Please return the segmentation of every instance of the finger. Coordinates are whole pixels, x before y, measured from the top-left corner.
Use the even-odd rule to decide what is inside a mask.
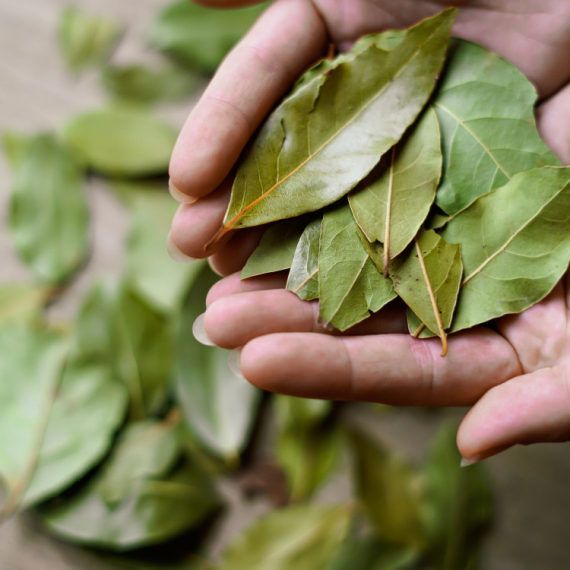
[[[450,337],[448,355],[444,358],[440,357],[441,347],[437,339],[419,340],[406,335],[380,335],[360,337],[337,337],[311,333],[301,334],[277,334],[260,337],[246,344],[241,353],[240,364],[244,376],[255,385],[264,389],[296,396],[322,399],[368,401],[395,405],[444,406],[472,404],[490,388],[520,374],[519,365],[512,348],[500,335],[482,328]]]
[[[215,253],[210,259],[210,263],[213,269],[221,275],[226,276],[241,271],[248,259],[259,244],[261,237],[268,227],[264,226],[240,230],[234,234],[224,247]]]
[[[275,289],[282,289],[285,287],[287,276],[285,272],[279,272],[248,279],[246,280],[241,280],[239,273],[231,275],[217,282],[209,291],[206,302],[207,308],[216,301],[222,298],[239,293],[243,293],[251,291],[255,291]]]
[[[570,120],[570,83],[567,86],[541,105],[538,109],[537,113],[537,117],[540,134],[552,151],[554,152],[564,165],[570,165]]]
[[[244,7],[253,5],[261,3],[266,0],[191,0],[195,3],[208,7],[213,8],[225,8],[230,9]]]
[[[493,388],[472,408],[462,422],[458,434],[458,446],[463,457],[477,460],[495,454],[499,451],[517,444],[527,444],[539,442],[553,442],[568,441],[570,437],[570,386],[567,378],[560,367],[545,368],[509,381]]]
[[[180,134],[171,158],[170,173],[172,184],[181,191],[191,196],[200,197],[207,195],[220,185],[235,163],[244,147],[263,119],[300,74],[324,51],[327,39],[325,27],[313,4],[304,0],[277,0],[265,12],[243,40],[227,56],[202,97],[190,115]]]
[[[287,290],[279,289],[232,294],[232,296],[221,298],[211,304],[206,311],[204,323],[207,336],[218,346],[231,349],[242,346],[255,338],[276,333],[307,332],[315,332],[323,334],[341,334],[337,331],[327,330],[319,319],[319,306],[317,302],[305,302]],[[343,333],[343,335],[403,333],[408,329],[405,310],[399,304],[391,304],[375,315]]]

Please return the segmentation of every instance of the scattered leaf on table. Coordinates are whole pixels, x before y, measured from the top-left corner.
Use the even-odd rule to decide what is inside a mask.
[[[246,33],[267,6],[268,2],[244,8],[228,10],[212,9],[184,0],[179,0],[167,6],[160,12],[149,33],[149,39],[152,45],[171,54],[176,58],[190,67],[206,73],[214,72],[228,52]]]
[[[488,481],[482,465],[474,465],[467,468],[460,468],[461,457],[457,449],[456,438],[457,428],[445,424],[434,440],[426,463],[423,468],[425,490],[424,494],[423,517],[429,541],[430,558],[435,568],[467,568],[471,557],[479,550],[481,534],[491,521],[493,512],[493,503]]]
[[[277,433],[275,445],[276,459],[286,473],[292,501],[301,501],[310,497],[326,480],[334,471],[338,464],[343,444],[343,438],[338,429],[326,421],[332,409],[332,402],[278,395],[274,399],[276,410]]]
[[[173,354],[173,333],[169,320],[163,315],[155,311],[140,298],[126,287],[110,282],[96,284],[86,297],[76,325],[76,342],[81,346],[85,359],[105,363],[126,387],[130,396],[130,418],[141,419],[160,410],[168,394]]]
[[[166,250],[166,241],[173,216],[178,206],[163,186],[154,185],[149,187],[141,183],[123,182],[114,184],[119,193],[127,196],[126,201],[131,211],[131,223],[126,246],[126,268],[125,279],[129,286],[158,311],[172,314],[179,308],[183,297],[190,284],[200,271],[200,264],[178,264],[173,262]]]
[[[6,161],[12,173],[16,172],[18,168],[25,156],[30,146],[33,142],[35,137],[10,130],[4,130],[2,133],[2,147]]]
[[[307,225],[308,220],[302,217],[291,220],[285,220],[272,224],[264,234],[259,245],[247,261],[241,273],[242,279],[273,272],[289,269],[292,263],[296,248],[300,238]]]
[[[209,449],[228,458],[234,458],[247,444],[249,434],[256,416],[256,410],[260,400],[261,392],[231,370],[228,363],[229,351],[216,347],[205,347],[196,340],[192,331],[193,322],[205,309],[205,300],[210,287],[220,278],[212,272],[207,264],[202,264],[202,271],[191,288],[183,305],[179,326],[175,368],[175,383],[179,402],[185,413],[186,420],[193,431]]]
[[[58,32],[61,51],[65,61],[69,68],[74,71],[103,64],[111,54],[121,37],[123,29],[120,24],[110,19],[88,15],[76,7],[68,7],[63,11]]]
[[[465,271],[451,330],[458,331],[509,313],[518,313],[528,308],[546,296],[566,272],[570,257],[570,168],[545,167],[517,174],[508,184],[480,198],[448,223],[441,234],[447,241],[461,244],[461,253]]]
[[[399,45],[387,53],[373,45],[352,58],[337,65],[326,75],[321,75],[288,98],[272,113],[246,153],[235,180],[231,199],[220,235],[232,228],[253,226],[317,210],[336,201],[357,185],[379,161],[381,156],[395,144],[421,111],[433,89],[436,76],[444,61],[450,27],[457,9],[449,9],[408,30]]]
[[[378,538],[392,544],[406,546],[421,550],[425,545],[425,536],[421,516],[421,488],[418,474],[412,470],[411,466],[397,455],[368,440],[364,435],[352,432],[351,436],[352,448],[355,455],[355,476],[358,498],[374,526]]]
[[[0,470],[9,494],[19,494],[19,506],[27,507],[46,499],[61,491],[81,477],[101,459],[110,447],[114,433],[123,419],[126,406],[126,395],[121,385],[115,381],[109,370],[95,363],[87,364],[78,361],[79,356],[73,347],[66,361],[68,342],[52,333],[6,326],[0,332],[0,350],[3,356],[0,360],[0,396],[3,411],[0,415]]]
[[[142,177],[167,172],[171,153],[177,137],[176,130],[161,120],[152,116],[148,111],[123,106],[86,112],[73,118],[65,127],[63,133],[66,142],[85,162],[89,168],[112,177]]]
[[[444,345],[444,353],[446,348],[445,332],[451,325],[460,287],[463,271],[461,259],[461,245],[454,243],[448,243],[432,230],[421,230],[408,252],[397,258],[390,264],[390,275],[396,292],[420,320],[434,333],[440,336]]]
[[[318,262],[320,245],[320,238],[322,222],[322,218],[319,218],[309,223],[301,236],[296,248],[287,281],[287,289],[293,292],[301,299],[306,301],[317,299],[319,294]]]
[[[223,558],[222,567],[226,570],[297,570],[301,568],[313,570],[326,570],[328,565],[334,558],[347,533],[352,516],[352,510],[347,506],[328,506],[304,505],[289,507],[275,511],[255,521],[235,543],[229,547]]]
[[[84,190],[84,173],[66,148],[51,134],[41,134],[30,141],[20,156],[14,178],[9,210],[9,226],[18,253],[39,280],[49,284],[58,284],[70,277],[86,260],[88,253],[88,233],[89,213]]]
[[[439,128],[435,112],[430,106],[410,131],[390,152],[386,154],[368,177],[349,194],[349,202],[356,221],[370,242],[378,241],[384,244],[384,253],[383,274],[388,276],[388,262],[401,253],[413,239],[427,216],[435,197],[435,193],[441,174],[442,160]]]
[[[384,278],[370,258],[361,241],[353,215],[347,202],[343,201],[340,205],[335,206],[325,212],[322,223],[319,258],[319,284],[320,318],[342,331],[367,318],[371,311],[376,312],[396,296],[392,283],[389,279]]]
[[[42,307],[47,301],[50,295],[50,290],[45,288],[38,287],[34,285],[22,283],[2,283],[0,286],[0,327],[10,321],[26,322],[35,320],[40,316]]]
[[[546,165],[559,165],[558,161],[538,135],[534,115],[534,107],[537,97],[536,90],[527,78],[511,64],[482,47],[463,40],[453,40],[446,66],[433,103],[441,125],[444,159],[444,170],[442,183],[437,193],[436,204],[448,214],[452,215],[466,207],[478,197],[507,183],[515,173]]]
[[[109,95],[120,101],[144,103],[152,103],[158,101],[174,101],[185,98],[198,88],[201,79],[191,73],[187,69],[172,65],[156,69],[140,65],[116,66],[109,65],[103,69],[101,78],[103,86]]]
[[[218,506],[219,501],[211,482],[194,460],[188,459],[179,466],[177,460],[182,456],[178,424],[168,418],[160,422],[149,420],[128,425],[108,459],[90,480],[68,497],[43,506],[37,511],[49,531],[67,540],[111,550],[127,550],[164,541],[183,532],[200,522]]]

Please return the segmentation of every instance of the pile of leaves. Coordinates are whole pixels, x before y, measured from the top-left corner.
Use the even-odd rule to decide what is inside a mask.
[[[122,25],[69,8],[62,17],[59,45],[72,72],[96,71],[113,104],[71,118],[60,132],[32,135],[4,132],[5,156],[14,174],[8,223],[16,251],[33,275],[33,282],[0,284],[0,473],[5,497],[0,509],[0,520],[30,508],[46,530],[64,540],[88,547],[115,567],[164,570],[306,568],[313,570],[387,570],[425,568],[474,568],[480,543],[478,538],[492,516],[490,494],[481,466],[460,470],[454,426],[443,426],[422,468],[417,468],[346,419],[343,406],[331,402],[265,395],[230,371],[226,350],[200,345],[191,334],[194,321],[204,309],[206,294],[218,278],[203,261],[181,267],[166,256],[165,241],[176,205],[167,192],[165,176],[177,130],[157,118],[151,105],[186,97],[217,64],[262,9],[258,7],[230,13],[210,11],[182,0],[161,12],[151,33],[152,43],[175,58],[165,59],[162,67],[116,66],[109,60],[123,33]],[[88,262],[90,252],[90,212],[86,181],[102,175],[130,213],[124,274],[93,283],[73,323],[53,322],[48,309],[66,299],[69,287]],[[227,514],[219,482],[240,481],[245,492],[263,490],[278,508],[256,521],[231,543],[217,563],[209,562],[209,530]],[[315,498],[318,491],[348,462],[352,467],[355,500],[327,505]],[[291,258],[300,239],[312,252],[321,222],[286,230],[287,241],[276,235],[276,244],[289,243]],[[271,477],[262,476],[256,425],[271,432]],[[261,247],[266,247],[276,224],[267,234]],[[303,284],[308,299],[313,282]],[[338,213],[323,223],[338,223]]]
[[[321,320],[344,332],[398,296],[407,304],[409,332],[422,337],[438,335],[447,351],[446,331],[456,332],[507,314],[521,312],[545,297],[565,273],[570,259],[570,200],[570,168],[563,168],[538,135],[533,110],[537,95],[533,86],[514,66],[479,45],[448,37],[457,9],[449,9],[404,31],[391,31],[362,38],[350,52],[322,62],[308,71],[269,117],[242,157],[223,226],[214,241],[229,230],[272,223],[242,272],[243,279],[271,271],[290,270],[286,287],[304,300],[319,299]]]

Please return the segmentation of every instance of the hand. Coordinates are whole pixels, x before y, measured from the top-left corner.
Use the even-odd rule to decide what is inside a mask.
[[[570,439],[570,342],[566,277],[544,301],[521,314],[498,319],[494,330],[482,326],[450,337],[449,355],[442,360],[438,340],[419,341],[407,336],[403,309],[395,303],[342,336],[327,334],[317,322],[317,305],[303,302],[283,289],[283,276],[269,276],[241,282],[236,274],[220,282],[210,293],[204,325],[212,341],[227,348],[242,347],[241,369],[248,380],[266,389],[307,397],[384,402],[390,404],[428,406],[475,405],[464,420],[457,438],[463,457],[483,459],[517,443]],[[277,0],[224,62],[181,132],[171,163],[171,181],[183,195],[200,198],[194,204],[181,206],[173,221],[172,240],[183,253],[192,257],[204,257],[203,247],[221,225],[229,197],[233,167],[243,147],[276,102],[307,67],[325,53],[329,40],[343,50],[364,33],[410,25],[443,9],[449,2],[402,0],[395,15],[390,0]],[[564,163],[570,163],[570,86],[564,87],[570,79],[570,5],[564,0],[500,0],[489,2],[464,0],[452,34],[483,44],[518,66],[536,85],[544,103],[537,109],[542,137]],[[224,275],[238,271],[259,241],[263,229],[256,228],[229,235],[215,249],[211,264]],[[202,0],[204,4],[229,6],[252,3],[244,1]]]

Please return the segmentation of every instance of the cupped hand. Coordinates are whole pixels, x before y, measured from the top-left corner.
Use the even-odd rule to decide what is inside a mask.
[[[303,302],[285,290],[282,276],[271,276],[241,282],[236,274],[220,282],[211,293],[205,323],[211,340],[226,348],[242,347],[241,364],[245,378],[266,389],[307,397],[371,401],[403,405],[473,405],[458,433],[458,445],[465,458],[483,458],[518,443],[570,439],[570,366],[567,277],[544,301],[519,315],[499,319],[494,330],[482,326],[450,337],[449,356],[441,359],[438,340],[414,340],[407,335],[403,309],[395,303],[344,335],[330,335],[318,324],[316,304]],[[276,0],[237,47],[229,54],[185,124],[173,154],[170,171],[174,194],[193,204],[182,204],[174,219],[170,243],[188,257],[205,257],[204,246],[220,227],[229,198],[234,166],[243,148],[267,114],[307,67],[324,54],[331,41],[342,51],[363,34],[409,26],[455,2],[404,0],[395,4],[387,0]],[[511,61],[533,81],[543,102],[538,109],[539,129],[546,142],[565,164],[570,163],[570,5],[566,0],[463,0],[452,34],[482,44]],[[263,228],[255,228],[228,235],[215,248],[210,262],[225,276],[239,270],[258,242]],[[246,0],[201,0],[205,5],[230,6],[252,4]]]

